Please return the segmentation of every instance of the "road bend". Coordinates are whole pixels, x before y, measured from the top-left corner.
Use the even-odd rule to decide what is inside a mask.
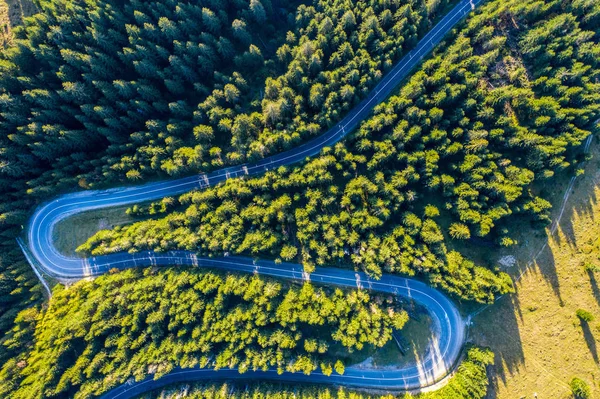
[[[119,253],[87,258],[70,257],[60,253],[54,245],[52,235],[55,225],[60,221],[77,213],[97,209],[140,203],[214,186],[230,178],[259,175],[271,169],[300,162],[319,153],[323,148],[335,144],[367,118],[375,106],[383,101],[433,49],[453,27],[484,0],[462,0],[421,39],[416,47],[402,58],[361,103],[351,110],[338,124],[321,135],[293,149],[263,159],[257,162],[224,168],[209,173],[132,187],[77,192],[61,196],[39,207],[31,218],[27,231],[27,239],[30,252],[45,273],[59,279],[76,279],[100,275],[114,268],[119,269],[143,266],[190,265],[261,274],[281,278],[299,280],[307,278],[302,272],[302,265],[256,260],[240,257],[206,258],[189,251]],[[378,370],[347,367],[343,375],[326,376],[318,372],[307,375],[296,373],[277,374],[274,370],[248,372],[241,374],[236,370],[190,369],[174,371],[160,378],[127,383],[106,394],[102,398],[130,398],[147,391],[176,382],[209,379],[261,379],[292,382],[325,383],[356,387],[395,390],[415,389],[433,384],[445,376],[457,361],[465,338],[465,325],[455,305],[443,294],[419,281],[388,275],[375,280],[360,272],[331,268],[318,268],[308,277],[311,281],[323,284],[360,288],[402,296],[413,300],[426,308],[433,319],[433,333],[425,352],[416,364],[397,370]]]

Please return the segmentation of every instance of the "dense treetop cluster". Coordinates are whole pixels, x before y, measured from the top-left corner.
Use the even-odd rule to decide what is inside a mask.
[[[380,106],[352,137],[299,166],[280,169],[254,179],[230,181],[218,187],[180,197],[181,209],[161,218],[110,231],[101,231],[79,249],[94,254],[127,250],[184,248],[210,254],[243,253],[302,262],[309,272],[315,265],[350,264],[375,276],[387,271],[422,276],[461,298],[488,301],[512,288],[508,275],[476,265],[448,246],[474,237],[503,246],[513,245],[511,222],[523,216],[545,224],[550,203],[533,192],[531,186],[535,179],[551,179],[557,171],[565,170],[577,162],[577,147],[596,129],[600,111],[600,53],[597,3],[580,1],[566,2],[513,1],[488,3],[433,59],[426,61],[398,93]]]
[[[5,186],[11,189],[23,188],[7,178],[17,179],[34,196],[52,191],[57,183],[64,187],[75,179],[85,188],[126,178],[134,180],[161,172],[176,175],[261,157],[316,134],[335,121],[367,92],[397,58],[416,43],[419,31],[425,31],[438,6],[428,9],[419,1],[370,1],[364,2],[321,1],[309,6],[300,5],[294,17],[285,7],[286,1],[273,5],[269,0],[245,2],[220,0],[202,2],[74,1],[55,0],[41,3],[45,9],[17,33],[16,47],[6,51],[0,74],[0,126],[8,133],[2,137]],[[275,22],[282,26],[289,18],[291,29],[284,38]],[[278,38],[265,44],[262,36]]]
[[[141,395],[140,399],[176,399],[181,392],[187,392],[186,398],[191,399],[293,399],[445,399],[481,399],[485,397],[488,389],[486,366],[493,363],[493,354],[490,350],[473,347],[468,350],[465,359],[458,368],[454,376],[450,379],[449,383],[439,390],[431,392],[414,395],[407,393],[403,395],[371,395],[342,388],[316,387],[299,386],[292,389],[287,386],[267,384],[254,385],[229,383],[225,384],[195,384],[183,390],[176,386],[166,388],[160,391]]]
[[[394,297],[386,296],[372,299],[366,291],[319,288],[307,283],[300,286],[284,286],[276,280],[254,276],[237,276],[192,270],[172,269],[156,272],[132,270],[100,277],[92,282],[81,282],[71,288],[55,292],[49,308],[36,324],[34,349],[22,360],[27,364],[24,368],[16,364],[16,359],[7,362],[0,373],[0,394],[14,398],[53,397],[82,398],[101,393],[124,382],[132,376],[143,380],[150,372],[157,377],[167,373],[175,367],[192,367],[237,368],[241,371],[273,369],[309,373],[317,369],[326,374],[344,372],[344,357],[336,357],[328,348],[337,344],[346,351],[361,350],[365,344],[381,348],[391,337],[392,329],[401,329],[408,317]]]
[[[274,153],[317,134],[336,120],[364,95],[400,56],[412,47],[448,1],[398,0],[375,1],[325,0],[304,3],[284,0],[191,0],[185,1],[39,0],[39,12],[15,31],[14,46],[0,52],[0,253],[0,332],[7,330],[22,306],[40,300],[40,290],[14,241],[35,205],[60,192],[138,181],[142,179],[196,173]]]
[[[332,371],[337,360],[322,351],[335,343],[350,348],[387,341],[391,327],[403,325],[405,313],[378,303],[369,304],[367,294],[289,287],[264,279],[170,270],[158,277],[149,272],[126,271],[58,292],[45,313],[33,308],[17,313],[24,306],[41,298],[14,240],[35,205],[61,191],[193,173],[266,156],[314,136],[341,118],[427,29],[448,1],[323,0],[305,4],[264,0],[148,1],[40,0],[41,12],[16,30],[15,45],[0,54],[0,312],[1,345],[0,396],[20,397],[85,396],[104,391],[132,376],[166,372],[177,365],[211,364],[249,369],[271,365],[285,369]],[[430,59],[348,139],[299,166],[283,168],[252,179],[230,181],[218,187],[130,210],[136,215],[151,214],[154,219],[95,235],[79,249],[87,253],[182,248],[208,254],[239,253],[302,262],[308,270],[323,264],[361,269],[376,276],[384,272],[416,275],[458,297],[485,302],[512,289],[509,277],[497,269],[475,264],[456,250],[476,238],[491,245],[513,245],[511,222],[524,216],[539,224],[547,223],[549,203],[533,190],[533,184],[575,167],[581,142],[596,131],[600,110],[600,3],[594,0],[491,0],[454,33]],[[490,355],[483,353],[461,367],[475,381],[483,381]],[[446,394],[450,397],[483,397],[486,386],[476,383]]]

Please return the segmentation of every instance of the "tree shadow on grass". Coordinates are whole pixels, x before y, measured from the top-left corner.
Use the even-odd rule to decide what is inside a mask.
[[[500,298],[492,305],[477,315],[474,321],[475,325],[484,327],[473,331],[470,338],[479,345],[488,346],[495,352],[495,366],[489,367],[490,386],[486,398],[493,399],[497,397],[498,385],[506,384],[511,374],[519,372],[524,363],[524,355],[519,326],[522,320],[521,306],[518,295],[507,295]],[[518,291],[518,284],[515,289]]]
[[[585,243],[577,241],[577,221],[584,217],[593,218],[593,209],[599,205],[595,189],[600,186],[600,178],[598,172],[600,162],[594,159],[586,165],[586,174],[576,179],[567,202],[562,210],[564,192],[571,177],[565,176],[546,190],[555,190],[549,193],[550,199],[554,206],[553,219],[561,215],[557,230],[560,234],[527,227],[525,223],[513,226],[513,230],[521,230],[519,240],[523,252],[529,251],[531,255],[527,258],[522,254],[518,257],[516,267],[507,270],[516,280],[521,274],[538,273],[548,284],[558,301],[557,306],[563,306],[568,298],[563,298],[555,254],[549,249],[549,243],[561,245],[561,236],[572,249],[578,249]],[[519,372],[525,365],[522,333],[520,329],[523,321],[522,311],[518,296],[518,282],[516,286],[517,292],[502,298],[475,318],[475,324],[484,324],[479,337],[472,337],[479,344],[490,346],[495,354],[495,365],[490,368],[490,385],[487,398],[498,398],[499,386],[506,385],[510,376]],[[597,344],[589,325],[582,323],[582,330],[586,343],[595,362],[599,364],[599,358]],[[588,273],[592,290],[596,300],[600,306],[600,288],[593,273]],[[492,255],[496,258],[504,251],[498,251]],[[598,155],[599,151],[597,147],[594,152]]]
[[[597,174],[600,164],[598,160],[594,159],[586,164],[586,173],[582,176],[577,178],[569,192],[569,197],[563,206],[564,189],[558,184],[540,190],[542,196],[551,198],[554,207],[553,214],[553,221],[560,217],[556,230],[549,235],[547,230],[545,236],[547,241],[543,250],[536,254],[544,254],[543,265],[535,261],[535,266],[544,276],[553,289],[561,304],[564,303],[560,291],[560,284],[558,280],[556,266],[553,254],[546,248],[549,242],[562,245],[561,235],[572,249],[578,250],[583,243],[577,243],[575,221],[585,217],[594,219],[594,209],[599,200],[594,189],[600,185]],[[600,301],[600,290],[594,280],[592,283],[596,299]],[[598,145],[594,142],[592,150],[595,154],[599,153]],[[570,178],[563,176],[562,178],[565,188]],[[576,200],[572,197],[577,194]],[[553,190],[550,196],[549,190]],[[546,255],[550,253],[550,258]]]
[[[592,356],[596,364],[600,363],[599,362],[598,352],[597,348],[596,341],[592,333],[588,322],[581,319],[581,326],[585,341]]]
[[[567,242],[571,248],[579,249],[579,248],[582,243],[577,243],[575,228],[573,221],[575,216],[578,216],[579,218],[587,216],[593,218],[593,210],[595,205],[598,201],[598,199],[592,190],[590,197],[585,201],[581,201],[576,204],[567,205],[559,226],[559,229],[564,236]],[[599,182],[595,180],[593,176],[590,176],[576,181],[573,190],[571,190],[571,194],[581,190],[583,186],[593,183],[597,186]],[[559,241],[558,235],[556,235],[555,241]]]
[[[533,262],[534,270],[542,274],[542,275],[546,281],[551,287],[553,291],[559,302],[560,306],[564,306],[564,301],[561,292],[560,287],[560,283],[557,270],[556,261],[553,253],[546,247],[543,252],[543,256],[541,256]]]
[[[593,295],[596,300],[596,301],[600,306],[600,289],[595,275],[593,271],[587,269],[587,273],[589,278],[592,291]]]

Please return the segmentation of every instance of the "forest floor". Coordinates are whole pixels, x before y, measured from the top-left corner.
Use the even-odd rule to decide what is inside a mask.
[[[497,261],[504,256],[514,256],[517,264],[506,269],[517,281],[515,294],[503,297],[474,317],[470,337],[476,344],[490,347],[496,353],[496,363],[491,372],[491,391],[487,398],[533,398],[536,392],[539,398],[571,398],[569,383],[574,376],[584,379],[592,389],[592,397],[600,397],[599,341],[600,337],[600,273],[586,272],[583,266],[587,262],[600,267],[600,202],[600,147],[592,144],[593,159],[586,164],[585,174],[577,179],[571,192],[556,232],[549,236],[549,228],[544,232],[525,226],[519,229],[522,233],[518,247],[499,251],[491,251],[487,248],[479,248],[481,258],[492,257]],[[563,176],[545,189],[552,189],[553,221],[559,215],[563,198],[571,176]],[[589,323],[581,323],[574,313],[580,308],[590,311],[596,318]]]

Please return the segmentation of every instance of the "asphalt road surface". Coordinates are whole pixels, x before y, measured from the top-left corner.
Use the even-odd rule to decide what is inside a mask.
[[[277,167],[296,163],[319,153],[322,148],[335,144],[367,117],[375,106],[385,99],[409,73],[442,39],[460,20],[484,0],[462,0],[388,73],[363,101],[335,126],[320,136],[296,148],[264,159],[255,163],[225,168],[210,173],[139,186],[97,191],[85,191],[64,195],[38,208],[30,220],[27,233],[29,249],[39,267],[47,274],[60,279],[75,279],[103,274],[113,268],[122,269],[139,266],[162,265],[195,265],[295,279],[305,279],[300,265],[286,263],[278,265],[268,261],[256,261],[240,257],[204,258],[188,251],[121,253],[82,259],[63,255],[54,247],[51,234],[56,223],[73,214],[95,209],[133,204],[154,200],[216,185],[230,178],[258,175]],[[177,370],[157,380],[150,379],[138,382],[127,383],[106,394],[103,398],[130,398],[138,394],[173,382],[206,379],[227,379],[238,378],[337,384],[364,388],[411,389],[430,385],[445,376],[457,360],[464,341],[464,323],[454,304],[441,293],[418,281],[385,275],[379,280],[372,280],[362,273],[321,267],[308,277],[311,281],[342,286],[362,287],[412,298],[430,311],[435,329],[428,348],[418,364],[398,370],[370,370],[347,367],[345,373],[328,377],[316,372],[309,375],[285,373],[279,376],[275,371],[248,372],[242,375],[235,370],[216,370],[207,369]]]

